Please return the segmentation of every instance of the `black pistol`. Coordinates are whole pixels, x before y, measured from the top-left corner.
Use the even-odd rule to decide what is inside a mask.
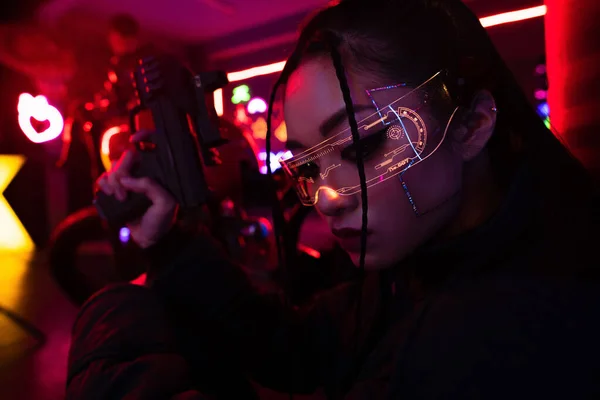
[[[226,142],[221,136],[214,107],[208,108],[204,97],[229,83],[226,74],[220,71],[202,73],[195,75],[174,57],[147,57],[140,60],[138,66],[133,73],[133,79],[139,102],[130,112],[131,134],[142,128],[153,132],[148,140],[138,145],[139,160],[131,171],[131,176],[151,178],[172,194],[182,208],[195,208],[206,203],[209,196],[209,190],[204,174],[204,166],[219,164],[218,153],[215,148]],[[142,216],[151,205],[150,200],[143,195],[129,192],[126,200],[122,202],[113,197],[97,190],[94,203],[99,213],[111,226],[120,227]]]

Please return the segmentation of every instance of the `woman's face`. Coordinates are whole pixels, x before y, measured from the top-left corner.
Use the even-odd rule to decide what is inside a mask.
[[[455,215],[460,201],[463,159],[447,146],[441,146],[428,159],[410,168],[402,175],[368,188],[368,237],[366,251],[365,267],[369,269],[385,268],[398,262],[418,246],[429,239]],[[330,59],[324,57],[307,60],[291,76],[286,87],[284,113],[290,146],[309,148],[323,141],[328,132],[323,132],[323,124],[345,107],[338,80]],[[329,196],[320,194],[315,208],[323,216],[342,247],[346,250],[357,266],[359,262],[362,215],[361,194]],[[365,91],[383,85],[364,76],[357,78],[349,75],[349,85],[356,112],[357,122],[376,111]],[[386,93],[382,93],[379,98],[382,104],[389,104],[401,96],[404,89],[395,89],[386,99]],[[358,175],[357,168],[339,168],[336,174],[353,174],[347,179],[355,179]],[[349,126],[346,116],[331,130],[331,134],[337,133]],[[421,216],[417,216],[401,182],[404,181]],[[433,116],[421,115],[424,120],[432,121]]]

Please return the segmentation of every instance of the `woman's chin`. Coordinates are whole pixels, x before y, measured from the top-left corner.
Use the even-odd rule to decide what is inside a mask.
[[[365,270],[374,270],[383,269],[389,266],[389,263],[384,262],[375,252],[367,252],[365,256],[365,260],[364,264]],[[360,267],[360,251],[356,252],[352,251],[351,252],[347,252],[352,261],[354,265],[358,268]]]

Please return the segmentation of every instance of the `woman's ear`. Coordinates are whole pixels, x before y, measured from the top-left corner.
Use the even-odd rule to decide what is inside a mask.
[[[461,123],[453,132],[453,142],[455,151],[459,154],[464,161],[469,161],[476,157],[485,148],[495,129],[497,114],[495,99],[490,92],[486,90],[482,90],[476,94],[471,105],[470,109],[466,110]]]

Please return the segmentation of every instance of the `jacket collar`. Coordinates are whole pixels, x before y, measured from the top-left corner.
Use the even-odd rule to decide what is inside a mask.
[[[396,267],[382,274],[382,279],[393,285],[407,288],[411,283],[425,289],[443,284],[451,275],[461,272],[475,272],[497,264],[496,260],[504,259],[511,249],[518,245],[521,238],[537,226],[534,221],[539,220],[541,199],[536,190],[535,175],[525,164],[515,175],[504,200],[494,215],[485,223],[470,231],[445,241],[426,244]]]

